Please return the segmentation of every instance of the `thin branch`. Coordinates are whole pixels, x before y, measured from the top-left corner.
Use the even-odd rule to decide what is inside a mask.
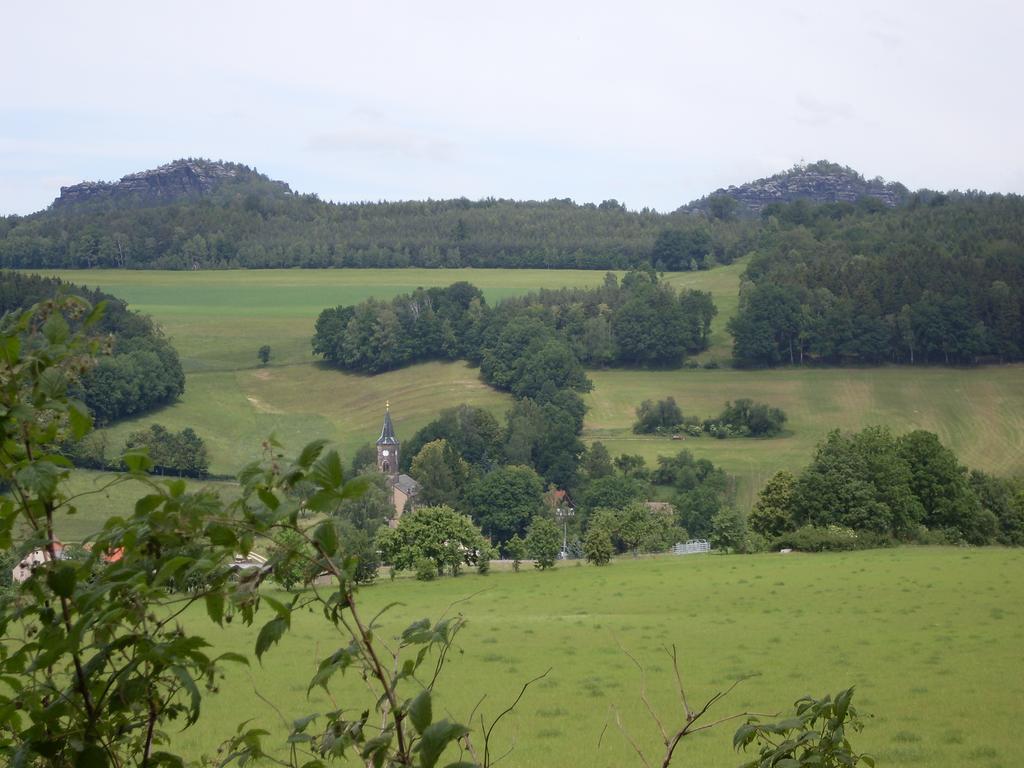
[[[438,620],[442,620],[448,613],[451,609],[460,604],[471,600],[483,593],[494,589],[494,587],[485,587],[476,592],[452,602],[446,607],[444,611],[439,615]]]
[[[617,709],[613,708],[616,724],[620,731],[632,747],[643,763],[648,768],[650,768],[650,764],[640,748],[632,738],[622,723],[620,715]]]
[[[644,668],[639,662],[616,638],[616,642],[623,653],[632,661],[639,671],[641,678],[640,697],[648,712],[657,725],[662,736],[663,741],[666,746],[669,744],[669,736],[661,720],[656,713],[647,696],[646,689],[646,677]]]
[[[679,668],[676,644],[672,644],[670,652],[666,649],[672,659],[674,671],[677,683],[677,687],[683,705],[685,716],[688,721],[692,719],[693,715],[692,711],[689,706]]]
[[[484,767],[489,766],[490,742],[491,735],[494,729],[504,716],[513,711],[528,689],[532,684],[544,678],[553,670],[550,666],[544,673],[524,683],[518,695],[513,702],[494,719],[491,724],[484,732]]]

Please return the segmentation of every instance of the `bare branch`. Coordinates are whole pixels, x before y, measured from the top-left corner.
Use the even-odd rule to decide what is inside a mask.
[[[692,719],[692,712],[688,704],[687,698],[681,675],[679,668],[676,645],[672,644],[671,651],[666,650],[669,654],[672,660],[678,689],[683,706],[685,716],[688,721]]]
[[[632,661],[639,671],[641,678],[640,697],[647,710],[651,717],[657,725],[662,737],[663,743],[667,746],[669,743],[669,737],[661,720],[650,703],[646,691],[646,680],[645,669],[639,662],[616,638],[616,642],[619,646],[620,650]]]
[[[496,726],[501,720],[506,715],[513,711],[528,689],[532,684],[544,678],[553,670],[550,666],[544,673],[524,683],[518,695],[513,702],[494,719],[491,724],[484,732],[484,760],[483,764],[484,768],[488,768],[491,764],[489,758],[491,734]]]
[[[613,708],[616,724],[620,731],[632,747],[643,763],[648,768],[650,768],[650,764],[640,748],[632,738],[622,723],[618,710]]]

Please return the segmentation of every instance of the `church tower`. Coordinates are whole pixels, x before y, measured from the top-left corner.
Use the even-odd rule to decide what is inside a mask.
[[[400,444],[395,435],[390,413],[389,401],[386,405],[386,410],[381,434],[376,444],[377,448],[377,465],[379,470],[393,481],[397,479],[399,474],[399,454]]]

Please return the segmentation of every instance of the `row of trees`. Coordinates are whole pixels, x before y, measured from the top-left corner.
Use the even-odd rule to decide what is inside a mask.
[[[722,438],[737,436],[770,437],[780,434],[787,417],[781,409],[743,398],[727,402],[719,417],[702,421],[695,417],[685,417],[674,398],[670,396],[660,401],[644,400],[636,410],[637,419],[632,426],[635,434],[672,434],[682,432],[695,436],[707,433]]]
[[[751,529],[777,543],[818,548],[863,546],[891,540],[983,544],[1024,545],[1024,485],[965,468],[933,433],[919,430],[897,437],[884,427],[870,427],[856,433],[832,432],[818,447],[810,464],[797,477],[785,471],[775,475],[762,491],[749,517]]]
[[[76,385],[98,424],[106,424],[158,408],[176,401],[184,393],[185,377],[177,353],[150,318],[128,310],[125,302],[111,295],[69,284],[57,279],[4,271],[0,275],[0,314],[27,309],[37,303],[73,293],[98,306],[102,301],[102,313],[93,328],[93,332],[107,335],[104,353]],[[73,316],[66,320],[53,315],[54,332],[65,336],[80,327],[82,318]]]
[[[616,200],[579,205],[568,199],[523,202],[493,198],[334,204],[310,195],[296,195],[259,174],[244,174],[204,197],[153,202],[108,200],[57,206],[34,215],[0,217],[0,265],[9,267],[82,268],[102,267],[175,269],[261,267],[504,267],[622,269],[649,263],[668,269],[703,268],[715,262],[724,263],[745,252],[753,223],[712,219],[686,210],[666,215],[647,209],[632,212]],[[666,230],[688,242],[684,249],[662,247]]]
[[[739,363],[756,366],[820,361],[830,363],[877,363],[882,362],[959,364],[1020,359],[1024,351],[1024,200],[1017,196],[955,194],[915,196],[903,208],[870,210],[841,204],[813,207],[802,203],[766,209],[766,222],[741,288],[739,310],[728,326],[734,340],[734,354]]]
[[[710,295],[699,291],[677,291],[650,272],[630,272],[620,281],[610,273],[600,288],[545,290],[489,307],[479,289],[463,281],[444,288],[419,289],[388,301],[369,299],[359,304],[325,309],[318,318],[312,344],[315,353],[345,370],[380,372],[423,360],[467,358],[480,366],[486,381],[521,396],[534,396],[550,381],[556,389],[587,389],[581,365],[679,365],[685,356],[706,349],[716,309]]]

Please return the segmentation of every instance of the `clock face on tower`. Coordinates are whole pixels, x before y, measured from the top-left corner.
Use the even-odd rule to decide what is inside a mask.
[[[385,449],[382,451],[382,455],[385,457],[389,456],[390,454],[389,450]]]

